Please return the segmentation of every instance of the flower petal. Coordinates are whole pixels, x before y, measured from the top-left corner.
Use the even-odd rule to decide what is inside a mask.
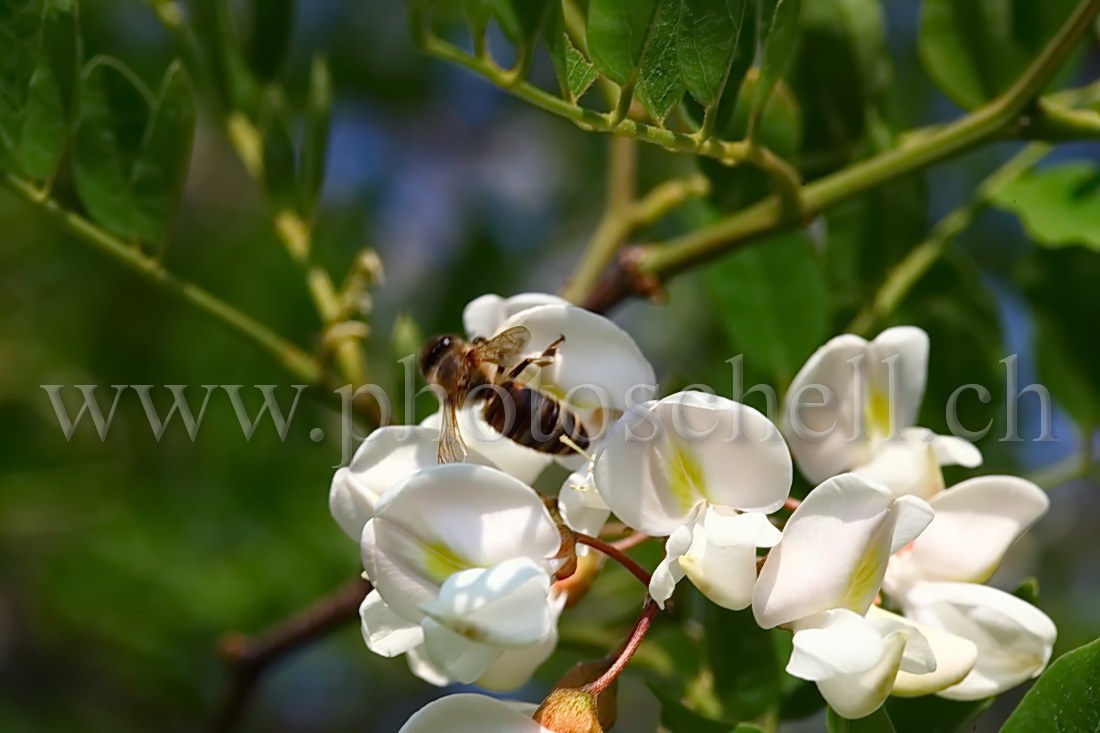
[[[651,576],[649,587],[650,596],[657,602],[659,607],[663,610],[665,602],[671,597],[677,583],[686,575],[680,565],[680,559],[688,550],[692,544],[696,522],[695,515],[692,515],[689,521],[674,530],[669,536],[665,546],[665,555]]]
[[[921,580],[983,582],[993,574],[1013,542],[1048,510],[1049,500],[1045,492],[1031,482],[1013,476],[984,476],[965,481],[933,498],[931,504],[935,511],[935,518],[908,552],[891,560],[888,587],[900,592],[907,585]]]
[[[1050,658],[1057,631],[1051,619],[1039,609],[1012,595],[991,587],[969,583],[943,582],[917,583],[901,600],[905,615],[919,623],[938,628],[971,641],[976,645],[978,656],[973,669],[962,682],[939,693],[942,697],[959,700],[974,700],[999,694],[1041,673]]]
[[[424,650],[431,663],[447,676],[459,682],[470,684],[489,671],[493,664],[504,654],[505,648],[470,639],[431,618],[425,618],[420,622],[424,632]]]
[[[516,689],[527,683],[540,665],[550,657],[557,645],[558,637],[556,623],[551,629],[551,633],[543,642],[521,649],[510,649],[504,652],[476,682],[480,687],[495,691],[507,691]]]
[[[898,438],[882,441],[877,445],[869,462],[856,468],[852,472],[879,483],[890,489],[895,496],[914,495],[927,500],[945,489],[942,473],[932,443],[922,439],[927,436],[930,440],[934,437],[930,430],[919,428],[904,430]]]
[[[683,523],[694,508],[704,503],[746,511],[771,512],[780,507],[788,496],[793,470],[789,453],[776,427],[757,410],[721,397],[691,391],[678,393],[633,410],[616,425],[597,454],[595,469],[596,483],[607,504],[627,524],[651,535],[664,536]]]
[[[506,561],[488,569],[479,568],[461,571],[450,576],[442,586],[437,600],[420,603],[420,609],[434,620],[475,641],[511,648],[521,648],[542,642],[548,637],[556,619],[550,608],[548,597],[551,581],[545,569],[528,558],[520,557]]]
[[[596,488],[591,465],[588,465],[570,475],[563,483],[558,496],[558,506],[563,522],[574,531],[596,537],[612,513]],[[587,554],[593,549],[579,544],[577,548],[578,556]]]
[[[786,671],[793,676],[812,681],[818,681],[835,677],[857,674],[870,670],[878,663],[883,653],[883,637],[863,616],[846,609],[833,609],[799,621],[795,627],[792,652]]]
[[[374,507],[380,497],[386,490],[417,471],[437,463],[437,431],[411,426],[387,426],[376,429],[360,445],[348,467],[340,468],[333,478],[329,499],[332,515],[344,531],[356,541],[360,539],[363,527],[373,514]]]
[[[866,616],[884,635],[900,629],[907,629],[910,633],[891,695],[910,697],[931,694],[962,681],[974,666],[977,656],[977,647],[970,641],[939,629],[923,625],[884,610],[873,605]],[[921,648],[915,650],[913,642],[918,639],[922,642]],[[924,673],[915,673],[914,669],[925,669]],[[928,655],[932,664],[928,665]]]
[[[506,299],[494,294],[483,295],[469,302],[463,312],[463,323],[466,334],[471,338],[482,337],[486,338],[496,333],[507,319],[524,310],[538,306],[554,304],[569,305],[568,301],[555,295],[543,293],[521,293]]]
[[[528,716],[504,702],[482,695],[470,693],[461,693],[447,696],[431,702],[412,716],[402,727],[398,733],[439,733],[443,731],[450,733],[552,733]]]
[[[497,432],[482,417],[483,406],[479,404],[464,406],[458,412],[459,431],[468,450],[465,462],[494,466],[525,483],[531,484],[554,459],[551,455],[522,445]],[[442,414],[437,411],[424,419],[420,425],[436,430],[436,442]]]
[[[377,590],[372,590],[366,597],[360,607],[361,626],[364,639],[368,648],[375,653],[385,657],[393,657],[408,652],[415,647],[423,643],[423,632],[419,625],[409,622],[395,614],[386,604]]]
[[[970,442],[954,436],[934,435],[932,442],[933,449],[940,465],[959,465],[969,468],[978,467],[982,462],[982,456],[980,450]]]
[[[856,392],[857,381],[851,359],[867,354],[868,344],[863,338],[846,333],[830,340],[813,354],[795,377],[786,393],[782,415],[783,432],[800,471],[810,482],[815,484],[867,461],[869,445],[865,440],[851,440],[859,417],[858,409],[863,395]],[[821,394],[820,388],[828,390],[826,395]]]
[[[911,326],[901,326],[884,330],[869,344],[867,356],[868,380],[873,402],[875,391],[892,400],[889,406],[892,412],[892,427],[898,431],[915,423],[925,389],[929,348],[929,338],[926,332],[919,328]],[[890,394],[892,385],[896,394]]]
[[[692,543],[686,554],[679,559],[680,568],[701,592],[719,606],[733,610],[748,608],[752,601],[752,594],[756,579],[756,547],[772,546],[778,542],[782,535],[763,514],[753,513],[748,514],[724,513],[713,507],[708,507],[702,522],[694,525]]]
[[[405,657],[410,670],[416,677],[436,687],[444,687],[454,683],[453,679],[449,677],[428,659],[423,643],[418,646],[406,652]]]
[[[882,655],[878,663],[870,670],[859,674],[839,676],[817,682],[818,689],[829,705],[841,716],[850,719],[857,719],[871,714],[881,706],[892,691],[907,640],[907,632],[899,631],[890,634],[882,640]]]
[[[1050,503],[1047,494],[1032,482],[1013,476],[983,476],[964,481],[933,499],[932,505],[936,512],[936,519],[928,529],[928,537],[916,542],[912,556],[926,569],[934,568],[943,574],[937,579],[984,581],[992,574],[1013,542],[1047,512]],[[952,561],[947,563],[943,553],[945,543],[953,544]]]
[[[878,592],[894,533],[893,496],[886,488],[853,474],[843,474],[826,481],[810,492],[788,521],[779,544],[769,552],[754,589],[753,608],[755,619],[763,628],[771,628],[836,608],[848,608],[863,614]]]
[[[656,387],[654,371],[630,335],[605,317],[579,307],[563,305],[543,305],[518,312],[503,323],[499,330],[521,326],[526,327],[531,333],[528,356],[536,356],[561,336],[565,338],[553,363],[538,370],[538,385],[560,398],[569,397],[569,405],[576,411],[590,411],[597,408],[621,411],[652,397]]]

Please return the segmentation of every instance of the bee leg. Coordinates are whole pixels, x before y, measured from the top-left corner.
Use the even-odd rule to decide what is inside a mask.
[[[533,365],[540,368],[551,365],[555,361],[558,351],[558,346],[565,341],[565,336],[561,335],[545,349],[541,354],[536,357],[528,357],[522,360],[514,366],[508,375],[508,379],[515,379],[529,367]]]
[[[543,367],[548,366],[553,363],[557,356],[558,348],[565,340],[565,335],[560,335],[557,339],[550,344],[539,356],[534,359],[532,363],[539,367]]]

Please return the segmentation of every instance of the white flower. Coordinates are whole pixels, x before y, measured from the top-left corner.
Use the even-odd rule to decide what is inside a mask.
[[[880,588],[890,555],[916,538],[932,518],[932,510],[923,500],[909,496],[895,499],[886,488],[850,473],[827,480],[812,491],[790,517],[780,542],[769,552],[753,593],[753,614],[763,629],[784,626],[794,631],[794,648],[787,670],[790,674],[815,681],[828,703],[844,717],[857,718],[874,712],[888,696],[900,672],[925,678],[917,687],[926,693],[955,682],[959,675],[934,675],[937,666],[930,642],[919,629],[896,616],[867,615]]]
[[[932,444],[939,462],[974,466],[980,464],[980,452],[960,439],[924,433],[901,435],[902,430],[913,425],[918,413],[926,382],[929,343],[927,334],[917,327],[905,326],[887,329],[872,341],[850,334],[838,335],[816,351],[795,377],[786,395],[782,423],[792,452],[802,474],[813,483],[872,462],[878,453],[895,440],[904,444],[927,438]]]
[[[445,696],[428,704],[412,716],[401,728],[399,733],[511,733],[552,733],[531,718],[536,706],[522,703],[516,704],[473,693],[463,693]]]
[[[977,646],[978,657],[972,672],[958,684],[938,694],[952,699],[971,700],[997,695],[1039,674],[1048,663],[1057,632],[1052,620],[1039,610],[1004,591],[979,585],[990,578],[1012,543],[1048,510],[1049,500],[1045,493],[1031,482],[1012,476],[987,476],[968,480],[929,499],[936,516],[923,534],[891,558],[884,582],[884,589],[909,618],[967,639]]]
[[[594,471],[599,494],[620,519],[637,530],[655,536],[668,536],[665,559],[654,574],[649,592],[660,605],[670,597],[676,583],[685,575],[714,602],[731,609],[745,608],[751,602],[757,547],[770,547],[778,541],[781,533],[763,516],[781,507],[788,496],[793,470],[787,448],[774,424],[754,409],[718,396],[684,391],[632,411],[616,424],[597,454]]]
[[[375,588],[360,608],[367,647],[386,657],[414,651],[412,668],[428,680],[483,681],[495,687],[518,687],[551,651],[556,640],[556,624],[563,600],[551,594],[552,575],[561,561],[554,559],[560,548],[560,533],[538,495],[523,483],[491,467],[461,463],[436,466],[418,472],[384,494],[364,528],[361,543],[364,567]]]

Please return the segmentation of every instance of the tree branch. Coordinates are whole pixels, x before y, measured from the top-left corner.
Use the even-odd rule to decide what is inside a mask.
[[[145,255],[135,247],[124,242],[80,215],[65,208],[55,200],[40,192],[33,185],[0,170],[0,185],[24,201],[34,206],[64,231],[131,270],[165,293],[201,311],[273,357],[283,369],[309,386],[330,389],[340,386],[337,379],[310,355],[266,326],[196,284],[173,275],[159,260]],[[382,417],[379,406],[373,401],[358,400],[354,404],[355,410],[373,426],[379,425]],[[340,396],[333,394],[329,398],[338,400]]]
[[[961,119],[920,136],[909,144],[887,151],[813,182],[801,190],[802,217],[809,220],[835,205],[896,179],[962,153],[981,143],[998,136],[1019,123],[1022,114],[1036,101],[1036,97],[1065,59],[1100,11],[1100,0],[1082,0],[1055,36],[1015,84],[1001,96]],[[626,297],[652,292],[654,282],[660,282],[701,263],[735,250],[767,235],[795,227],[800,222],[784,215],[781,196],[773,195],[760,202],[708,226],[683,235],[660,245],[649,246],[630,253],[629,266],[620,264],[607,273],[583,305],[594,310],[604,311]],[[1041,112],[1041,105],[1035,105],[1035,112]]]
[[[209,733],[223,733],[232,729],[244,712],[256,687],[267,670],[276,663],[301,648],[324,637],[358,618],[359,607],[372,588],[370,583],[362,579],[356,579],[302,611],[252,637],[235,634],[226,635],[219,643],[220,656],[227,667],[229,682],[208,727]]]

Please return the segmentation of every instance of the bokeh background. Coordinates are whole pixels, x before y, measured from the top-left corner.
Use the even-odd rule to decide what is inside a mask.
[[[256,631],[335,589],[359,571],[358,552],[329,517],[326,491],[340,455],[337,415],[327,406],[304,397],[284,442],[268,420],[247,441],[224,394],[215,394],[194,443],[176,422],[158,443],[134,392],[124,394],[105,442],[85,421],[66,442],[41,384],[98,384],[105,402],[113,384],[192,385],[195,405],[205,384],[275,384],[289,406],[292,381],[262,353],[59,231],[24,204],[0,192],[0,731],[182,731],[202,728],[226,681],[214,644],[226,630]],[[316,249],[337,274],[364,247],[376,248],[385,266],[385,284],[375,289],[368,348],[374,380],[389,388],[400,384],[391,325],[398,315],[409,315],[423,334],[458,330],[462,305],[483,292],[556,291],[569,273],[601,213],[608,141],[526,106],[464,71],[421,55],[408,39],[403,9],[383,0],[300,2],[287,81],[291,95],[304,96],[312,54],[328,53],[336,84],[333,137]],[[1052,493],[1052,511],[1014,552],[996,582],[1010,588],[1026,575],[1038,576],[1042,606],[1060,626],[1059,653],[1100,635],[1100,488],[1075,470],[1090,456],[1089,443],[1061,407],[1054,414],[1054,442],[1003,443],[1004,355],[1020,353],[1021,387],[1037,378],[1028,284],[1035,281],[1036,249],[1013,217],[992,211],[963,237],[947,264],[936,267],[893,320],[923,324],[933,335],[926,425],[941,427],[946,395],[965,382],[982,382],[996,395],[993,404],[967,410],[970,425],[995,417],[984,470],[1036,475]],[[190,175],[164,258],[170,269],[209,288],[305,346],[319,327],[298,271],[274,236],[266,206],[209,113],[201,116]],[[242,731],[396,731],[405,717],[438,693],[407,674],[402,660],[383,660],[367,652],[353,624],[290,658],[265,677]],[[667,306],[632,303],[616,313],[654,363],[665,389],[702,381],[730,394],[728,358],[740,352],[698,273],[674,281]],[[945,164],[881,193],[881,236],[905,250],[1015,148],[1005,142]],[[95,0],[82,6],[86,53],[108,52],[135,68],[152,87],[176,53],[171,38],[148,7],[135,0]],[[627,629],[637,610],[624,578],[612,569],[596,592],[563,624],[563,656],[519,695],[537,700],[570,659],[599,656]],[[908,127],[949,119],[960,113],[929,83],[916,58],[917,2],[887,0],[898,118]],[[642,187],[691,166],[691,161],[648,147],[640,151]],[[1084,340],[1094,339],[1096,296],[1085,282],[1065,289],[1066,311],[1080,315]],[[653,730],[654,706],[635,680],[623,692],[632,712],[619,730]],[[1046,272],[1082,272],[1075,248],[1043,254]],[[705,214],[689,205],[650,234],[682,230]],[[1021,436],[1037,437],[1036,398],[1022,398]],[[1098,148],[1077,144],[1052,157],[1097,157]],[[641,665],[669,664],[656,643]],[[853,304],[840,303],[834,330],[844,328]],[[550,81],[548,63],[540,59],[535,78]],[[62,179],[58,194],[72,201],[71,182]],[[329,435],[317,444],[308,437],[316,426]],[[1091,56],[1079,74],[1098,70]],[[995,727],[998,708],[982,724]]]

